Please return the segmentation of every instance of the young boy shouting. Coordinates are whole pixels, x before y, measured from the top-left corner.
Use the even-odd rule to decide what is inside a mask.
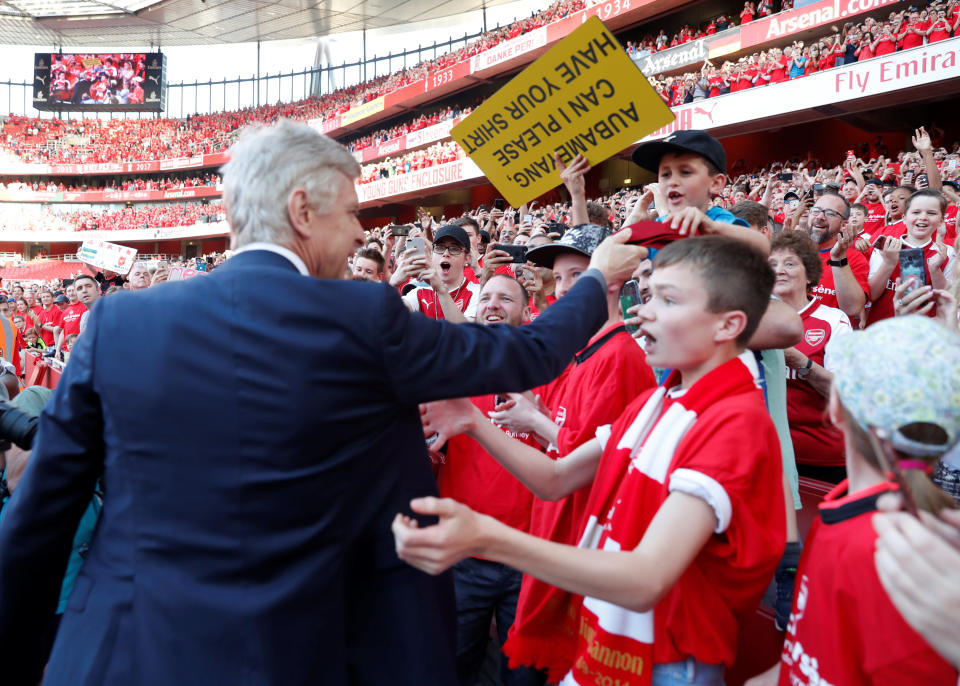
[[[712,234],[726,236],[748,242],[763,251],[769,252],[769,242],[763,235],[751,230],[748,223],[726,210],[712,204],[712,199],[721,193],[726,185],[726,154],[720,142],[701,129],[677,132],[663,139],[642,144],[635,149],[632,156],[637,165],[657,174],[657,183],[648,185],[647,190],[624,222],[625,227],[639,221],[655,219],[668,224],[681,235]]]
[[[696,683],[719,686],[736,653],[738,621],[756,608],[783,550],[785,535],[781,461],[777,434],[755,379],[755,357],[744,349],[767,307],[774,279],[763,254],[736,240],[708,235],[675,242],[658,252],[650,282],[652,297],[639,312],[649,364],[675,370],[663,385],[638,397],[613,425],[556,462],[534,450],[518,450],[466,400],[432,403],[423,412],[425,432],[448,436],[466,432],[541,498],[558,498],[593,482],[578,547],[545,541],[515,530],[448,499],[422,498],[411,501],[413,512],[439,516],[439,524],[418,530],[414,519],[399,514],[392,525],[400,558],[421,569],[436,574],[470,554],[516,567],[557,587],[537,622],[512,637],[507,647],[513,662],[533,662],[563,686],[594,684],[668,684],[679,674],[696,676]]]

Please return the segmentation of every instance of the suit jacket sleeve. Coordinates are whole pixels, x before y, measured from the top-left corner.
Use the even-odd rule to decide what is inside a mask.
[[[582,277],[569,292],[528,325],[515,327],[507,325],[455,324],[429,319],[418,313],[409,312],[394,292],[384,289],[380,313],[373,323],[381,337],[385,374],[396,397],[403,402],[420,403],[432,400],[507,392],[520,392],[546,383],[557,377],[575,355],[608,318],[606,295],[598,279]]]
[[[24,475],[0,521],[0,659],[6,684],[39,683],[46,655],[37,654],[43,633],[49,630],[78,523],[89,502],[104,462],[103,424],[99,399],[94,388],[94,354],[99,330],[92,318],[90,325],[80,338],[55,392],[41,415],[40,425]]]

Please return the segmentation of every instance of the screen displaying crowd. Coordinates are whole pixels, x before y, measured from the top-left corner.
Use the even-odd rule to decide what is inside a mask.
[[[143,84],[146,74],[146,54],[50,54],[50,75],[48,95],[51,101],[59,103],[86,104],[143,104],[145,98]]]

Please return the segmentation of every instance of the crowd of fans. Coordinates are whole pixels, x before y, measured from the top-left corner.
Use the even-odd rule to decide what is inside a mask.
[[[560,19],[584,7],[583,0],[558,0],[548,8],[528,18],[488,32],[464,47],[410,67],[326,94],[291,103],[281,103],[207,115],[194,115],[183,120],[173,119],[64,120],[20,117],[11,115],[3,129],[0,147],[12,152],[18,160],[31,163],[101,163],[127,161],[149,161],[221,152],[229,148],[237,131],[245,125],[260,122],[271,122],[281,118],[306,119],[333,116],[419,80],[432,73],[469,58],[500,43]]]
[[[348,149],[354,152],[377,146],[383,143],[407,134],[442,122],[465,117],[472,111],[471,107],[461,107],[457,105],[453,105],[431,114],[421,114],[411,121],[401,123],[388,128],[382,129],[355,139],[349,139],[342,142]]]
[[[223,221],[225,217],[222,206],[215,201],[208,204],[199,202],[153,204],[101,210],[89,209],[70,211],[57,211],[48,206],[41,209],[33,207],[22,208],[18,214],[9,209],[0,218],[0,230],[35,231],[69,231],[151,229],[193,226],[197,224]]]
[[[63,179],[58,180],[39,178],[30,181],[10,180],[0,180],[0,191],[69,192],[102,191],[157,191],[176,190],[203,187],[214,187],[220,184],[220,174],[207,172],[193,176],[168,176],[144,178],[144,177],[131,178],[111,177],[101,180],[84,177],[70,177],[73,183],[64,183]]]
[[[718,67],[708,58],[699,69],[677,76],[648,76],[649,81],[667,105],[674,106],[760,86],[787,81],[855,62],[947,39],[956,34],[960,21],[960,2],[952,0],[948,3],[934,2],[924,9],[910,8],[890,13],[885,20],[867,17],[860,23],[848,22],[840,29],[810,44],[797,40],[788,46],[772,48],[739,58],[735,61],[726,60]]]
[[[389,157],[362,167],[361,172],[360,183],[368,183],[381,179],[409,173],[433,166],[450,162],[466,157],[466,152],[453,140],[434,144],[426,148],[407,153],[393,158]]]
[[[688,24],[684,24],[669,37],[666,29],[661,28],[656,35],[648,34],[637,40],[629,40],[625,46],[628,53],[636,57],[641,57],[691,42],[772,14],[776,11],[785,11],[793,8],[793,0],[783,0],[775,4],[772,0],[761,0],[758,4],[748,0],[738,14],[733,12],[716,16],[703,25],[692,27]],[[739,15],[739,25],[736,19]]]
[[[559,631],[569,607],[591,631],[600,602],[620,637],[641,643],[635,620],[646,615],[659,652],[651,664],[685,663],[713,686],[736,656],[738,617],[751,613],[773,580],[778,624],[788,635],[782,663],[754,684],[788,683],[810,673],[812,660],[801,661],[789,647],[802,644],[818,666],[818,684],[848,673],[892,683],[903,673],[921,683],[955,683],[959,652],[930,629],[934,603],[914,615],[902,609],[920,602],[896,592],[896,584],[873,566],[876,535],[869,524],[834,535],[858,543],[839,555],[835,538],[810,536],[802,562],[796,518],[797,474],[842,484],[828,496],[834,517],[873,514],[879,493],[892,490],[883,456],[868,439],[885,440],[920,509],[934,516],[960,499],[960,455],[947,452],[960,432],[956,372],[960,271],[956,241],[960,156],[935,127],[913,131],[913,149],[890,155],[875,143],[853,144],[839,165],[812,159],[781,161],[753,171],[728,164],[719,142],[699,130],[638,147],[633,161],[658,175],[656,183],[587,200],[587,162],[579,157],[561,172],[567,200],[547,205],[472,207],[456,218],[421,214],[413,225],[373,227],[347,266],[352,279],[389,283],[411,311],[453,323],[522,327],[567,296],[578,279],[592,279],[591,261],[605,238],[624,225],[640,229],[641,259],[632,276],[638,302],[623,302],[614,288],[600,312],[583,312],[604,326],[557,380],[530,392],[462,399],[422,407],[440,493],[487,516],[477,521],[462,504],[443,512],[415,510],[455,522],[447,536],[434,536],[401,515],[392,524],[399,558],[434,574],[453,564],[457,591],[471,590],[471,601],[496,613],[501,642],[510,623],[517,626],[512,655],[554,671],[553,655],[541,663],[537,643],[524,643],[529,621]],[[93,273],[37,291],[10,284],[7,311],[21,337],[20,350],[44,346],[64,353],[83,332],[86,310],[111,289],[147,289],[167,279],[168,265],[135,264],[128,277]],[[491,540],[522,541],[503,524],[598,556],[614,550],[602,575],[558,556],[536,573],[522,554],[508,560]],[[408,172],[458,151],[446,142],[363,170],[364,181]],[[468,620],[461,595],[459,643],[483,644],[490,636],[490,615]],[[464,684],[477,674],[476,650],[456,655]],[[442,564],[417,553],[417,546],[455,547]],[[868,645],[879,665],[837,643],[843,639]],[[836,589],[836,563],[850,570],[849,588]],[[940,432],[902,434],[913,423],[933,423]],[[479,569],[493,569],[498,580],[481,589]],[[712,644],[699,642],[704,626],[718,627]],[[613,683],[611,664],[589,663]],[[889,658],[881,648],[885,641],[905,648]],[[571,605],[560,587],[586,597]],[[837,619],[837,602],[858,608]],[[940,584],[937,591],[957,595],[956,584]],[[583,664],[597,651],[579,646]],[[69,307],[77,330],[66,333]],[[507,595],[515,610],[497,607]],[[226,254],[201,261],[214,267]],[[905,526],[894,514],[885,526]],[[135,208],[123,220],[140,221]]]

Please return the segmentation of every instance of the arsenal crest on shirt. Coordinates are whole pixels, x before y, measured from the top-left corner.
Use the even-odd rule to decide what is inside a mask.
[[[825,329],[810,329],[805,332],[805,340],[808,345],[815,347],[824,340],[826,333]]]

